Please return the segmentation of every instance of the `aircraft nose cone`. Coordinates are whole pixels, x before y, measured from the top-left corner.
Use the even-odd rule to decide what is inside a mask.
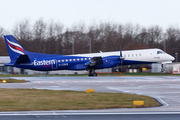
[[[172,56],[170,56],[170,60],[172,61],[176,59]]]

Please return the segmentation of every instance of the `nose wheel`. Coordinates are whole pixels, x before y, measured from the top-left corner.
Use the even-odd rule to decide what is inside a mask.
[[[161,64],[161,72],[164,72],[165,71],[164,66],[165,65]]]

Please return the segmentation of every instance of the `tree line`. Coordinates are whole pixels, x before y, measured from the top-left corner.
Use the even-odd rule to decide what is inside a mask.
[[[29,20],[25,19],[26,20],[21,21],[14,26],[11,31],[6,30],[0,26],[0,56],[8,55],[7,49],[2,35],[13,34],[18,41],[27,51],[44,53],[53,54],[61,54],[65,55],[72,54],[77,54],[102,51],[103,52],[111,51],[115,51],[119,50],[120,45],[123,50],[144,49],[151,48],[159,48],[172,55],[173,56],[180,51],[180,29],[176,26],[177,27],[171,26],[164,30],[158,25],[148,27],[144,27],[139,25],[127,24],[119,24],[111,22],[92,23],[91,25],[87,26],[82,23],[77,24],[70,27],[64,27],[63,23],[54,22],[52,21],[48,23],[41,19],[36,20],[32,25]],[[179,59],[180,61],[180,54]]]

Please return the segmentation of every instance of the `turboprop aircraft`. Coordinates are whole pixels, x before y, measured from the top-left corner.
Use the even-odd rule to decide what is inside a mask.
[[[156,62],[162,63],[162,71],[164,70],[163,65],[163,63],[171,62],[175,59],[172,56],[159,49],[150,49],[136,50],[120,51],[110,52],[91,53],[87,54],[66,55],[48,54],[29,52],[24,49],[17,41],[12,35],[5,35],[4,38],[8,51],[11,61],[10,63],[7,63],[4,65],[9,66],[16,67],[25,69],[29,69],[41,71],[62,70],[85,70],[89,71],[89,76],[97,76],[96,69],[102,69],[107,68],[116,67],[120,65],[128,65],[141,64],[145,64],[158,63]]]

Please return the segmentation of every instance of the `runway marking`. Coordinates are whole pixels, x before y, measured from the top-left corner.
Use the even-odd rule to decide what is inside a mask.
[[[164,105],[162,106],[166,106],[165,107],[170,105],[167,103],[159,97],[155,99],[157,100],[162,104]]]
[[[66,118],[66,116],[62,115],[60,115],[64,118]]]
[[[37,113],[8,113],[10,114],[6,113],[5,114],[1,113],[3,114],[0,113],[0,116],[24,116],[29,115],[27,116],[31,115],[38,116],[38,117],[42,115],[46,116],[47,115],[60,115],[66,117],[65,115],[123,115],[123,114],[125,115],[138,114],[136,115],[140,114],[138,115],[143,114],[147,114],[149,115],[154,114],[158,115],[156,114],[180,114],[180,112],[156,112],[158,111],[154,112],[145,112],[139,111],[141,112],[126,112],[118,113],[120,112],[116,113],[108,113],[104,112],[96,113],[98,112],[92,113],[94,112],[86,113],[82,112],[84,113],[62,113],[56,112],[58,113],[54,112],[49,112],[51,113],[46,112],[42,113],[43,112]]]
[[[167,103],[159,97],[150,96],[150,95],[138,92],[135,92],[136,95],[137,94],[142,95],[146,95],[156,99],[158,101],[164,106],[162,107],[166,107],[170,105]],[[134,93],[134,92],[130,91],[122,90],[117,89],[119,88],[107,87],[109,89],[115,90],[127,93]]]
[[[39,116],[35,115],[37,118],[41,118]]]

